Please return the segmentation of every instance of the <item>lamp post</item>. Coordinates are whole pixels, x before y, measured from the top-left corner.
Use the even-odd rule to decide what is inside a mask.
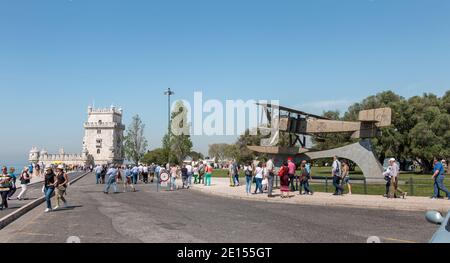
[[[169,170],[170,168],[170,158],[171,134],[171,96],[176,94],[169,88],[168,89],[168,90],[164,92],[164,95],[168,96],[168,143],[169,149],[168,158]],[[169,173],[171,172],[169,171],[168,171]]]

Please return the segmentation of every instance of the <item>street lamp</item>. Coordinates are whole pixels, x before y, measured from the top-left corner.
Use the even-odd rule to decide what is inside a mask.
[[[170,158],[171,134],[171,96],[176,94],[172,91],[171,90],[169,87],[168,90],[164,92],[164,95],[168,96],[168,143],[169,149],[168,158],[169,170],[170,168]],[[169,171],[168,171],[169,173],[171,172]]]

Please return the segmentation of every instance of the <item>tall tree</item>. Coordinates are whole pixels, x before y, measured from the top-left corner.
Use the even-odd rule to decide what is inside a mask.
[[[132,119],[131,123],[128,128],[126,134],[124,142],[124,148],[125,154],[127,159],[137,165],[141,159],[144,155],[146,151],[147,145],[148,147],[148,142],[144,135],[145,124],[142,121],[139,115],[135,115]]]
[[[171,158],[172,162],[178,163],[178,164],[182,163],[185,158],[191,153],[193,145],[190,135],[190,125],[187,117],[188,111],[186,107],[182,101],[177,101],[174,109],[171,115],[171,129],[170,142],[169,140],[169,136],[170,135],[166,134],[163,139],[163,149],[175,157],[175,159]]]

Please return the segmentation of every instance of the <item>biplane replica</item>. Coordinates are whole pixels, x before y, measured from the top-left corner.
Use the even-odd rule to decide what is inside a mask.
[[[282,106],[269,104],[264,104],[258,103],[257,105],[261,107],[268,122],[258,127],[262,134],[268,137],[261,140],[260,146],[248,146],[249,149],[256,152],[266,154],[274,158],[274,160],[283,160],[289,157],[295,158],[299,162],[302,160],[309,160],[325,158],[336,156],[350,160],[356,163],[362,170],[366,177],[382,177],[383,168],[373,152],[370,139],[381,135],[380,128],[391,126],[392,118],[392,110],[389,108],[380,108],[360,111],[358,121],[348,121],[332,120],[316,115]],[[310,136],[320,140],[320,134],[351,133],[351,137],[355,139],[362,139],[357,143],[340,148],[317,152],[311,152],[307,147],[307,137]],[[280,138],[284,137],[288,136],[289,140],[288,146],[279,146]]]

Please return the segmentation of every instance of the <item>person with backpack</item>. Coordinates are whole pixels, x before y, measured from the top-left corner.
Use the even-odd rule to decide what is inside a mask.
[[[2,201],[2,202],[0,206],[0,210],[7,209],[8,207],[8,194],[10,190],[11,186],[11,178],[8,174],[8,171],[6,166],[3,166],[2,169],[0,176],[0,193]]]
[[[111,165],[107,172],[107,183],[105,187],[104,192],[105,194],[109,194],[109,191],[111,187],[112,186],[114,193],[118,193],[117,188],[117,182],[119,174],[119,170],[118,169],[115,165]]]
[[[153,185],[155,177],[155,173],[156,165],[153,163],[152,163],[149,169],[150,177],[150,183],[152,183]]]
[[[59,209],[61,200],[63,203],[63,207],[67,209],[68,205],[64,195],[66,195],[66,191],[69,183],[69,179],[67,174],[64,170],[64,166],[60,165],[56,168],[56,179],[55,190],[56,194],[57,206],[53,209],[55,210]]]
[[[303,161],[301,167],[300,187],[300,195],[303,195],[303,189],[305,195],[312,195],[315,193],[311,190],[310,186],[309,181],[311,178],[311,172],[309,168],[308,170],[307,162],[305,161]]]
[[[205,181],[205,185],[209,187],[211,186],[211,179],[213,174],[213,170],[214,170],[211,164],[208,164],[206,168]]]
[[[25,199],[26,198],[26,194],[28,190],[28,185],[29,185],[31,180],[31,176],[28,171],[29,168],[28,167],[24,167],[19,178],[21,185],[21,191],[18,196],[17,199],[20,201]]]
[[[189,188],[188,179],[188,170],[186,166],[187,165],[183,165],[181,169],[182,185],[182,189]]]
[[[231,166],[230,170],[232,175],[232,180],[235,187],[239,187],[240,186],[239,177],[239,166],[235,159],[231,162]]]
[[[246,191],[247,195],[251,194],[251,188],[253,180],[253,172],[252,163],[250,162],[249,161],[245,167],[244,165],[244,172],[246,179]]]
[[[206,185],[205,182],[205,177],[204,179],[206,169],[206,165],[201,161],[199,164],[199,169],[198,167],[199,175],[199,184],[203,184]]]
[[[11,179],[11,186],[10,190],[8,194],[8,200],[11,200],[12,196],[14,195],[17,190],[16,184],[17,178],[17,177],[15,173],[15,168],[11,166],[8,174]]]
[[[344,191],[340,183],[341,181],[341,176],[342,166],[337,156],[334,156],[333,160],[332,169],[333,185],[335,188],[335,193],[332,195],[337,196],[338,196],[342,195]]]

